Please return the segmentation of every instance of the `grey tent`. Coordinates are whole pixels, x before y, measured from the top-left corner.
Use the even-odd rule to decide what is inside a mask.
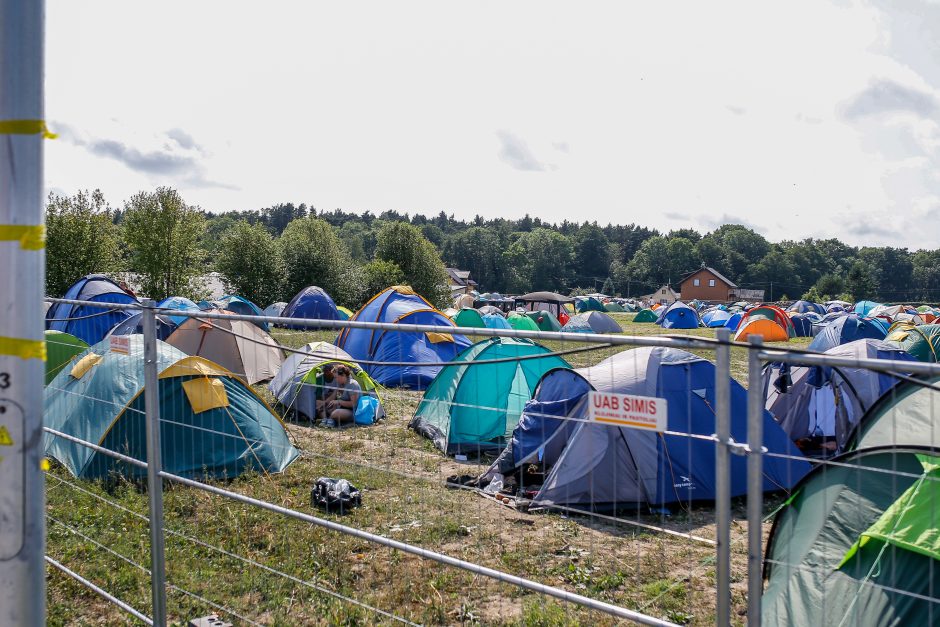
[[[926,387],[913,381],[903,382],[881,397],[878,401],[861,420],[849,443],[852,448],[870,448],[886,446],[907,446],[912,445],[936,447],[940,450],[940,425],[937,420],[940,415],[940,391],[934,388],[940,387],[940,377],[925,382],[935,387]]]
[[[620,333],[624,331],[619,324],[605,313],[594,311],[573,315],[561,330],[564,332],[580,332],[604,334]]]

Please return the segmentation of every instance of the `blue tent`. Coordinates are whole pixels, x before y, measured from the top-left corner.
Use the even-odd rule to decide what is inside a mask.
[[[812,351],[825,352],[836,346],[861,339],[869,338],[883,341],[887,333],[887,329],[880,323],[874,320],[862,318],[855,315],[842,315],[833,320],[823,327],[807,348]]]
[[[358,321],[441,326],[441,332],[381,331],[368,329],[344,328],[336,340],[336,345],[342,348],[364,367],[375,382],[388,387],[405,387],[422,390],[426,388],[442,368],[434,363],[452,361],[458,353],[472,344],[467,338],[450,332],[455,326],[451,320],[408,286],[393,286],[376,295],[350,319]]]
[[[136,313],[118,324],[110,330],[109,335],[122,335],[143,334],[142,313]],[[158,340],[165,341],[177,327],[169,317],[162,315],[157,315],[155,318],[156,336]]]
[[[883,304],[867,300],[862,300],[855,304],[853,311],[857,314],[861,316],[866,316],[875,308]]]
[[[217,301],[213,301],[211,308],[215,308],[241,315],[256,316],[264,316],[262,310],[256,305],[250,301],[242,297],[235,295],[226,295]],[[266,332],[270,330],[266,322],[256,322],[254,324]]]
[[[105,337],[109,330],[118,323],[133,315],[133,310],[54,303],[46,313],[46,329],[69,333],[90,345],[95,344]],[[100,303],[133,304],[138,302],[136,298],[124,291],[113,281],[105,275],[93,274],[84,277],[71,286],[62,298],[66,299],[90,301]]]
[[[739,325],[744,313],[739,311],[732,314],[731,316],[726,322],[724,326],[734,331],[736,330]]]
[[[604,306],[595,297],[584,297],[576,299],[575,304],[576,313],[582,313],[592,311],[605,312],[606,310]]]
[[[158,392],[161,414],[161,452],[164,471],[188,477],[232,478],[248,470],[270,473],[281,471],[298,456],[278,418],[252,390],[224,368],[200,357],[190,357],[169,345],[157,342]],[[131,334],[128,352],[113,351],[106,340],[88,349],[63,368],[44,392],[44,424],[56,430],[143,461],[147,460],[146,449],[143,337]],[[59,461],[76,477],[92,479],[105,478],[115,472],[134,479],[146,476],[146,470],[122,462],[60,437],[46,433],[44,437],[45,454]]]
[[[167,309],[183,311],[201,311],[200,307],[194,302],[188,298],[177,296],[164,299],[158,303],[158,307]],[[188,320],[188,316],[178,316],[168,315],[168,318],[177,326]]]
[[[283,317],[328,320],[339,320],[344,318],[339,314],[336,305],[332,298],[321,288],[316,286],[308,286],[296,294],[284,309],[281,315]],[[307,328],[303,325],[288,325],[287,328],[298,329]]]
[[[512,329],[512,327],[506,318],[498,314],[492,313],[491,314],[487,314],[482,317],[485,327],[492,329]]]
[[[680,301],[676,301],[661,311],[656,323],[664,328],[683,329],[691,329],[700,327],[700,320],[697,312],[692,308]]]
[[[813,320],[809,314],[792,314],[790,318],[795,330],[796,337],[813,337]]]
[[[505,451],[485,475],[517,473],[530,464],[544,466],[545,478],[533,501],[533,506],[584,506],[612,510],[643,504],[655,505],[715,499],[715,458],[713,442],[688,437],[684,434],[710,436],[715,430],[715,367],[710,361],[678,349],[656,347],[624,351],[592,367],[577,370],[557,369],[545,373],[525,409]],[[668,431],[663,434],[589,421],[590,390],[661,398],[667,401]],[[784,454],[793,458],[765,457],[763,470],[765,491],[788,489],[810,470],[809,464],[768,412],[763,412],[764,444],[771,453]],[[747,441],[747,392],[736,381],[731,380],[731,435],[737,442]],[[746,458],[742,456],[731,456],[731,495],[745,495],[747,488]]]
[[[707,327],[713,328],[716,327],[723,327],[732,316],[730,313],[725,310],[718,309],[714,309],[703,314],[702,319],[703,324]]]
[[[787,308],[787,312],[806,313],[811,313],[825,314],[826,311],[823,305],[804,300],[800,300],[795,302]]]

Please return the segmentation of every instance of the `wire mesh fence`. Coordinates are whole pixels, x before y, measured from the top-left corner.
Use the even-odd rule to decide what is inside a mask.
[[[130,305],[71,303],[131,319],[120,335],[86,335],[87,349],[61,337],[48,337],[73,353],[46,379],[46,454],[53,462],[48,481],[49,558],[63,575],[50,585],[51,615],[66,620],[91,612],[117,620],[129,616],[178,621],[213,613],[232,623],[392,623],[612,624],[624,620],[653,624],[759,622],[762,570],[780,573],[778,552],[763,560],[768,513],[781,505],[788,516],[806,483],[834,459],[807,456],[811,449],[775,415],[761,363],[820,358],[791,351],[734,345],[725,333],[713,337],[564,333],[508,328],[459,328],[429,308],[405,320],[399,303],[386,303],[384,316],[350,321],[256,317],[221,311],[173,311]],[[624,422],[655,419],[656,411],[666,414],[657,431]],[[924,375],[924,367],[890,363],[897,373]],[[765,623],[785,622],[771,604],[764,604]],[[105,317],[82,311],[78,323]],[[830,445],[818,429],[812,444]],[[141,313],[140,329],[130,317]]]

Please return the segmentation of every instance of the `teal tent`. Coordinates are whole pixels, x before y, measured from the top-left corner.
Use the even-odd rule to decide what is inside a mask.
[[[457,327],[468,328],[486,328],[483,318],[478,310],[471,308],[463,308],[451,318]]]
[[[540,331],[539,327],[537,323],[526,315],[517,313],[511,313],[507,319],[508,322],[513,329],[523,331]]]
[[[657,314],[649,308],[640,310],[634,318],[632,322],[639,323],[651,323],[656,322],[657,318]]]
[[[547,310],[526,312],[526,315],[534,321],[540,330],[545,331],[556,332],[561,331],[562,326],[558,321],[556,317]]]
[[[159,340],[157,361],[161,420],[161,452],[164,471],[183,476],[229,478],[247,471],[270,473],[280,472],[299,455],[279,420],[261,399],[229,371],[201,357],[190,357]],[[130,334],[128,351],[112,348],[109,340],[102,341],[75,358],[69,367],[62,370],[44,392],[44,423],[47,427],[140,460],[146,460],[143,337]],[[47,433],[44,437],[45,455],[60,461],[74,476],[91,479],[106,478],[114,472],[133,479],[145,476],[146,469],[133,466],[69,440]]]
[[[554,355],[546,348],[529,340],[510,338],[493,338],[472,345],[454,359],[465,364],[445,366],[428,388],[409,426],[417,432],[432,440],[437,448],[448,454],[465,453],[477,454],[483,451],[503,449],[508,436],[516,426],[523,408],[530,399],[541,376],[552,368],[570,368],[564,359]]]

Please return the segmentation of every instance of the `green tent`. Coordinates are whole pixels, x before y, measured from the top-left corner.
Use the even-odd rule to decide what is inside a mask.
[[[466,453],[478,454],[483,451],[501,450],[518,421],[524,406],[530,399],[541,376],[552,368],[570,368],[569,364],[562,358],[549,354],[550,350],[527,339],[503,338],[491,338],[471,346],[456,357],[455,361],[466,363],[444,367],[428,388],[409,426],[418,433],[432,440],[436,447],[447,454]]]
[[[512,328],[516,330],[527,331],[540,331],[539,327],[534,320],[523,314],[513,313],[508,316],[507,320]]]
[[[582,297],[575,300],[575,309],[577,313],[584,313],[590,311],[597,311],[604,312],[605,310],[604,306],[600,301],[593,297]]]
[[[457,314],[452,317],[453,322],[459,327],[470,328],[487,328],[479,311],[473,308],[461,308]]]
[[[900,447],[853,451],[832,460],[840,463],[821,465],[805,477],[777,515],[768,541],[764,573],[767,583],[762,600],[762,624],[767,625],[814,625],[818,624],[872,626],[937,624],[936,584],[940,575],[940,512],[935,505],[940,497],[940,450],[922,447]]]
[[[247,471],[270,473],[280,472],[299,455],[279,420],[261,399],[229,371],[201,357],[189,357],[174,347],[158,341],[157,367],[159,380],[158,393],[161,416],[161,452],[164,471],[183,476],[229,478]],[[91,347],[68,368],[63,368],[44,392],[44,425],[50,428],[143,461],[147,459],[146,448],[143,336],[130,334],[128,352],[111,349],[108,338]],[[92,479],[105,478],[116,472],[130,478],[146,477],[146,469],[130,465],[71,441],[47,433],[44,437],[44,454],[59,461],[76,477]]]
[[[658,316],[652,309],[646,308],[638,312],[634,318],[632,322],[639,323],[653,323],[657,321]]]
[[[546,310],[541,310],[539,311],[527,312],[526,315],[534,321],[538,327],[538,330],[556,332],[561,331],[562,327],[555,316]]]
[[[68,333],[52,330],[45,330],[45,338],[47,357],[46,362],[45,385],[49,384],[59,372],[63,368],[76,356],[88,348],[88,344],[82,340]]]
[[[940,448],[940,432],[937,428],[937,417],[940,410],[940,393],[936,390],[914,382],[905,381],[892,388],[873,404],[860,420],[847,445],[851,449],[864,449],[887,446],[928,446]],[[925,382],[940,388],[940,376]]]
[[[622,313],[626,312],[626,309],[618,303],[612,301],[605,304],[604,307],[607,312],[611,312]]]
[[[915,326],[911,324],[897,324],[892,327],[885,340],[896,344],[918,360],[926,362],[940,362],[940,325],[934,324]]]

